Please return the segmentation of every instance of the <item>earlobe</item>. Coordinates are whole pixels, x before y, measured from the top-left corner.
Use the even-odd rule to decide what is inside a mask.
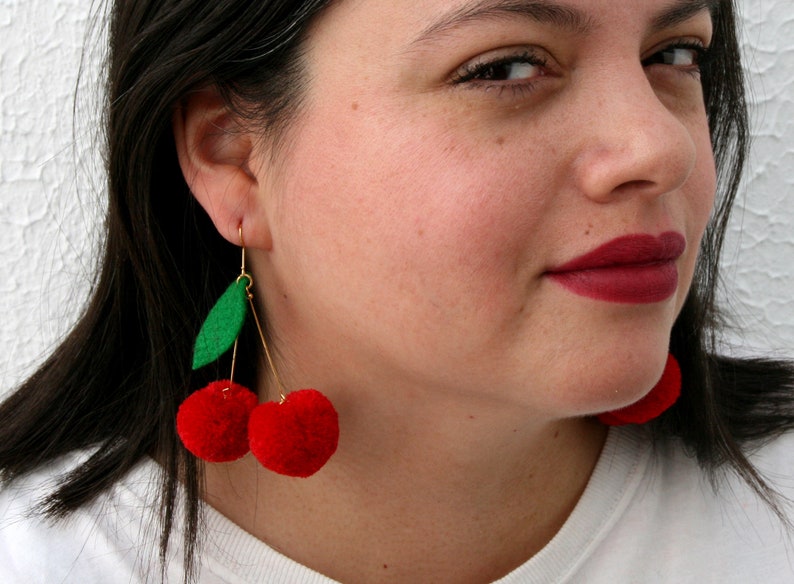
[[[270,248],[270,237],[266,214],[262,206],[258,178],[251,165],[255,142],[255,138],[249,130],[241,127],[215,89],[205,89],[188,95],[175,111],[173,117],[173,130],[178,157],[183,175],[193,195],[210,217],[219,233],[231,243],[239,244],[238,227],[245,223],[246,242],[253,247]]]

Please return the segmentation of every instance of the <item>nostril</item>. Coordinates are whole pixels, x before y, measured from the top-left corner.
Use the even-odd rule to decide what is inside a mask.
[[[624,182],[617,187],[616,191],[628,191],[645,190],[653,187],[655,183],[653,181],[645,180],[632,180]]]

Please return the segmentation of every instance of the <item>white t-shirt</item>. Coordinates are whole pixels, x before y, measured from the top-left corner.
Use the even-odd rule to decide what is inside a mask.
[[[642,428],[612,428],[586,490],[566,523],[548,545],[524,564],[500,580],[498,584],[557,583],[616,584],[691,583],[794,584],[794,538],[759,498],[738,478],[727,473],[717,494],[697,465],[675,441],[654,450]],[[159,468],[151,459],[143,462],[107,494],[58,523],[50,523],[28,512],[59,474],[79,463],[79,454],[14,483],[0,495],[0,583],[49,583],[107,584],[160,581],[159,528],[156,518]],[[331,580],[288,559],[208,507],[200,560],[200,583],[250,583],[329,584]],[[794,433],[773,440],[751,457],[780,492],[794,501]],[[181,527],[179,523],[173,532],[164,581],[178,583],[183,580]],[[786,508],[787,516],[794,517],[791,506]]]

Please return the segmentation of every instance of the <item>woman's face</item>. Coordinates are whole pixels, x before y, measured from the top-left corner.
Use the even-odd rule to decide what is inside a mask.
[[[292,382],[382,392],[394,389],[422,399],[450,396],[520,404],[552,417],[593,413],[635,401],[657,381],[665,360],[670,331],[690,286],[699,243],[713,204],[715,173],[697,63],[711,39],[712,25],[706,0],[649,0],[637,3],[602,0],[344,0],[323,13],[311,29],[306,52],[307,84],[302,110],[277,153],[263,152],[255,170],[266,206],[274,247],[256,260],[269,317]]]

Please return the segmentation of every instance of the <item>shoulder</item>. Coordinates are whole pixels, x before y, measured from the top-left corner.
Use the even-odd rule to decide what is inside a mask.
[[[142,461],[121,481],[90,504],[76,510],[60,521],[48,519],[39,510],[40,504],[58,482],[58,478],[81,464],[90,453],[79,452],[59,460],[42,469],[31,473],[0,490],[0,584],[27,584],[31,582],[74,582],[111,584],[184,581],[184,554],[183,519],[178,512],[169,538],[168,559],[164,567],[160,559],[160,541],[162,526],[159,514],[162,473],[159,466],[150,459]],[[202,584],[255,582],[324,584],[333,582],[285,557],[252,536],[208,506],[203,509],[201,548],[197,566]]]
[[[153,504],[159,478],[157,465],[151,460],[144,461],[121,482],[90,504],[71,513],[63,519],[52,519],[41,513],[41,503],[57,484],[58,478],[78,466],[89,455],[78,451],[7,485],[0,493],[0,580],[7,583],[25,582],[138,582],[159,578],[157,505]]]
[[[746,482],[733,471],[723,470],[712,480],[701,469],[692,455],[675,439],[660,445],[650,458],[642,479],[623,512],[604,542],[608,548],[624,550],[620,555],[611,559],[605,554],[600,560],[620,565],[621,574],[641,576],[644,582],[688,581],[780,584],[794,581],[794,547],[790,529]],[[794,433],[785,433],[764,444],[751,453],[750,459],[775,491],[780,494],[779,505],[790,523],[794,523],[794,509],[789,502],[794,495]]]
[[[773,438],[750,450],[748,457],[771,486],[783,496],[794,501],[794,431],[790,431]]]

